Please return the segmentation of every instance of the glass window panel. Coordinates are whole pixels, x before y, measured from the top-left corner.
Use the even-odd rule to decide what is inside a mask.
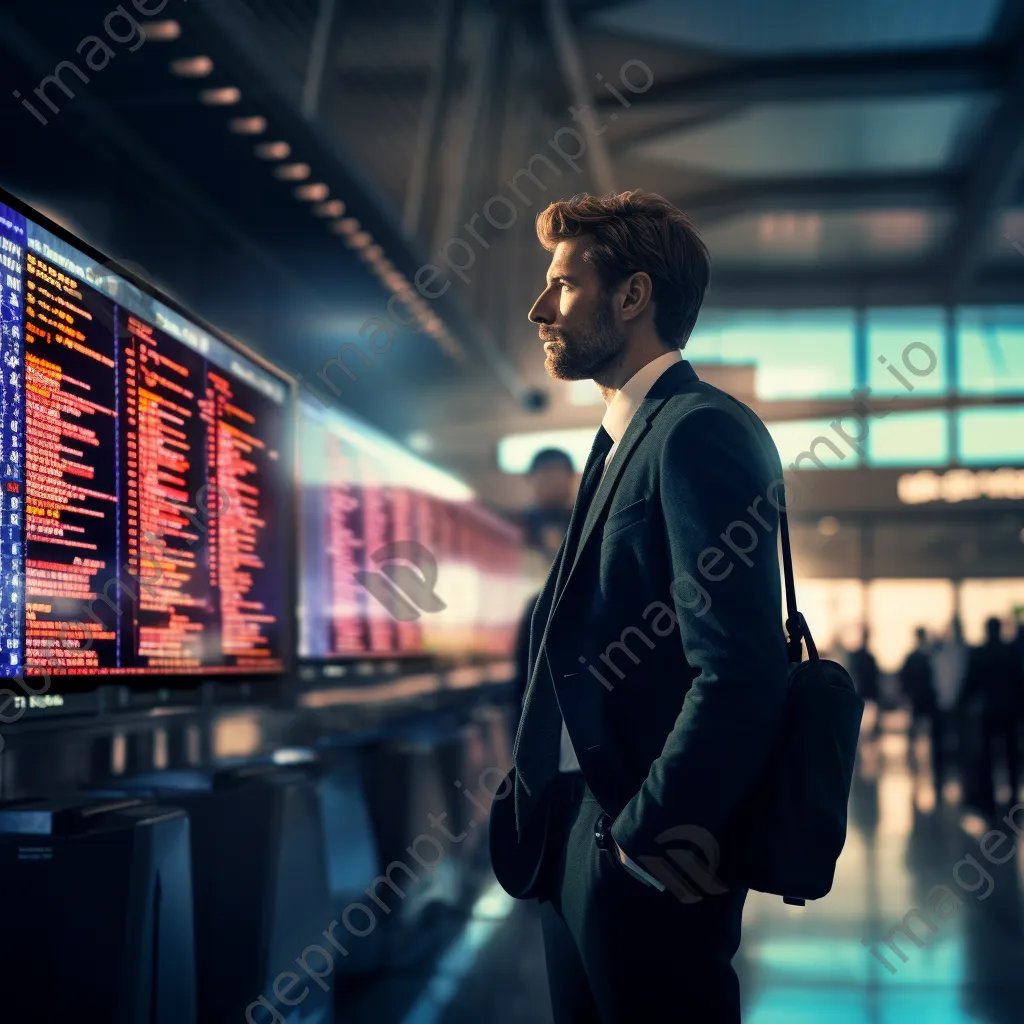
[[[776,444],[784,469],[794,468],[802,469],[849,468],[860,465],[860,455],[844,439],[842,435],[831,427],[832,419],[784,422],[771,422],[766,425]]]
[[[1024,408],[1010,408],[968,409],[959,411],[959,452],[961,461],[965,464],[1007,464],[1024,463]]]
[[[703,362],[718,363],[723,361],[721,349],[721,336],[719,327],[712,322],[709,326],[698,325],[687,342],[682,352],[684,358],[695,364]]]
[[[598,429],[597,425],[590,427],[546,431],[509,435],[499,440],[497,456],[499,468],[506,473],[526,473],[534,455],[544,448],[553,447],[565,450],[572,460],[577,472],[582,472]]]
[[[1017,612],[1024,614],[1024,578],[964,580],[961,585],[960,599],[961,617],[965,641],[973,646],[985,642],[985,622],[990,616],[1003,620],[1003,639],[1008,641],[1015,636]]]
[[[995,307],[988,309],[965,309],[960,311],[958,318],[958,361],[960,389],[965,394],[991,394],[1024,393],[1024,307]]]
[[[868,348],[867,382],[875,395],[929,395],[944,394],[948,388],[948,363],[946,349],[944,312],[940,309],[909,309],[905,310],[868,310],[866,325]],[[910,389],[893,374],[893,368],[910,384]]]
[[[829,650],[829,656],[845,664],[845,653],[859,648],[862,635],[864,588],[862,581],[854,579],[819,579],[797,578],[796,583],[798,606],[805,617],[820,651]]]
[[[708,317],[695,332],[684,351],[684,356],[694,362],[752,363],[756,365],[756,394],[763,400],[779,400],[795,398],[835,397],[850,394],[854,388],[854,320],[852,311],[822,311],[818,312],[744,314],[731,316],[720,314]]]
[[[877,579],[867,584],[868,626],[871,638],[871,648],[881,669],[887,672],[896,672],[915,643],[914,630],[922,625],[932,637],[940,635],[948,628],[954,613],[954,588],[949,580],[913,580]]]
[[[869,465],[886,466],[940,466],[949,463],[949,414],[945,412],[920,412],[899,414],[891,413],[883,418],[873,417],[867,421],[869,430],[867,447]]]

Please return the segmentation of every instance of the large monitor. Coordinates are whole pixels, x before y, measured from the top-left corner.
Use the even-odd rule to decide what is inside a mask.
[[[0,488],[0,634],[3,644],[0,677],[60,676],[59,692],[92,690],[106,677],[193,677],[197,675],[275,673],[285,670],[291,645],[288,543],[294,478],[289,419],[294,397],[294,382],[7,194],[0,192]]]
[[[406,656],[508,655],[512,651],[516,626],[525,600],[521,531],[483,507],[467,484],[423,460],[353,416],[321,406],[304,396],[299,405],[299,452],[301,551],[299,566],[299,657],[318,661]]]

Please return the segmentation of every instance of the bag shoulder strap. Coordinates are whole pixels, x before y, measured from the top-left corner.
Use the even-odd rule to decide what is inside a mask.
[[[817,661],[819,657],[804,616],[798,610],[792,557],[783,471],[781,461],[773,448],[774,457],[767,451],[759,430],[763,425],[752,410],[725,392],[721,392],[727,399],[725,405],[715,405],[726,410],[751,430],[764,457],[772,481],[778,481],[776,490],[783,498],[778,505],[787,615],[785,624],[787,635],[787,652],[790,663],[796,664],[802,661],[802,644],[806,642],[809,659]]]

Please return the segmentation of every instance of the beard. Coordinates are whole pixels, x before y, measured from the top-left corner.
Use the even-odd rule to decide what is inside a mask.
[[[626,340],[616,331],[609,300],[600,305],[591,325],[585,329],[573,330],[543,326],[539,330],[541,341],[553,343],[551,348],[545,351],[545,371],[554,379],[569,381],[592,379],[620,355]]]

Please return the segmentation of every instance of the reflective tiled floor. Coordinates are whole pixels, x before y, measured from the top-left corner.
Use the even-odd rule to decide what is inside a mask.
[[[928,765],[926,741],[919,741],[914,759],[897,720],[879,740],[863,740],[852,801],[849,834],[831,895],[804,908],[786,907],[779,898],[752,893],[747,902],[742,946],[736,964],[744,991],[744,1024],[1021,1024],[1024,1020],[1024,867],[1020,836],[1001,814],[987,821],[963,810],[955,782],[937,799],[924,768],[915,772],[910,764]],[[473,920],[444,954],[421,994],[395,1018],[405,1024],[521,1024],[546,1024],[550,1021],[541,938],[534,905],[513,903],[493,889],[479,904]],[[1023,806],[1015,814],[1016,828],[1024,832]],[[916,908],[929,912],[928,920],[908,912]],[[906,924],[912,933],[892,932]]]

